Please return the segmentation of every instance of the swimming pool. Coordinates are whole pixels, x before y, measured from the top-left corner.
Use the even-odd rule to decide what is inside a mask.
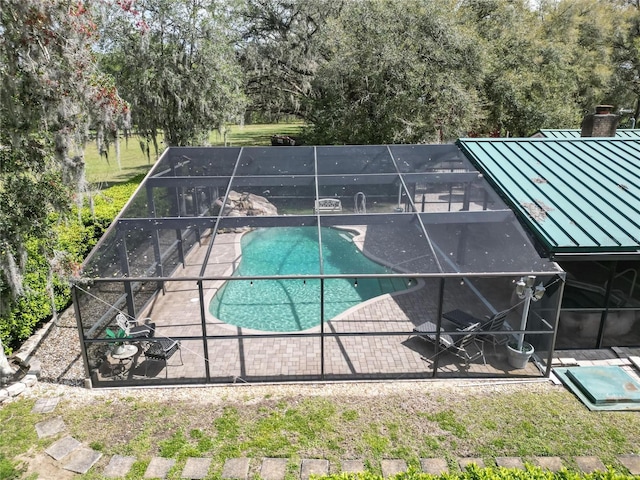
[[[288,332],[305,330],[320,324],[320,279],[300,280],[228,280],[212,299],[209,305],[209,312],[214,316],[228,324],[261,331]],[[383,294],[404,290],[408,288],[404,280],[400,278],[360,278],[355,286],[354,282],[355,274],[374,274],[393,273],[391,269],[376,263],[364,256],[352,240],[353,235],[347,231],[330,228],[322,228],[324,270],[326,274],[354,273],[354,279],[326,279],[324,291],[324,319],[331,319],[348,309],[364,301]],[[243,235],[241,240],[242,256],[240,264],[233,276],[300,275],[319,275],[318,229],[314,227],[279,227],[258,229]]]

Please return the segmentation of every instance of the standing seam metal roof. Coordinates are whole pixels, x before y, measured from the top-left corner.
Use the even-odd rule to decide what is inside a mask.
[[[581,129],[540,129],[535,137],[554,138],[558,139],[567,138],[581,138]],[[636,139],[640,138],[640,129],[617,129],[615,138],[623,138]]]
[[[489,180],[536,236],[552,258],[564,254],[640,252],[640,138],[577,138],[484,139],[459,139],[457,144],[465,154]]]

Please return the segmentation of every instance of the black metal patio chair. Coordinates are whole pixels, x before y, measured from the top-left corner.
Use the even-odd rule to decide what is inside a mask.
[[[147,377],[149,363],[152,361],[159,361],[164,362],[165,368],[165,375],[168,379],[168,360],[178,351],[180,355],[180,365],[184,365],[182,355],[180,342],[176,340],[166,337],[161,338],[154,338],[146,341],[147,346],[143,353],[145,358],[145,377]]]

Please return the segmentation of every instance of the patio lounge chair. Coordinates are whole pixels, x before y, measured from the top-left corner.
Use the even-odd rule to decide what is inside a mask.
[[[478,330],[489,333],[486,335],[481,335],[480,338],[483,342],[488,342],[493,344],[495,350],[496,345],[502,345],[508,343],[508,336],[505,334],[494,334],[504,330],[504,324],[508,314],[514,307],[510,308],[496,313],[494,315],[488,316],[484,319],[480,319],[470,314],[458,309],[447,312],[443,314],[443,318],[447,319],[453,323],[459,328],[464,328],[477,323],[481,324]]]
[[[165,365],[165,375],[168,379],[168,360],[178,351],[180,354],[180,365],[184,365],[182,357],[180,342],[176,340],[166,337],[162,338],[150,339],[146,342],[148,345],[144,351],[145,361],[145,377],[147,377],[149,361],[163,361]]]
[[[469,363],[481,357],[485,365],[486,361],[484,354],[484,344],[475,332],[479,332],[480,323],[475,323],[463,328],[459,328],[451,322],[443,320],[439,337],[437,335],[437,326],[432,322],[428,321],[414,328],[413,331],[421,338],[434,344],[439,340],[439,346],[440,350],[433,356],[427,359],[432,360],[438,355],[444,351],[450,352],[462,359],[465,363],[465,368],[468,368]],[[446,331],[453,332],[465,332],[458,335],[451,335],[447,333],[441,333]]]

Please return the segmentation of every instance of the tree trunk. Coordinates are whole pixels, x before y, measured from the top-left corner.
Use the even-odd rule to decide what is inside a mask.
[[[115,135],[114,146],[118,169],[120,171],[122,170],[121,159],[120,143],[119,134],[119,130],[117,127],[115,130]]]
[[[4,347],[0,338],[0,378],[8,377],[13,375],[15,373],[13,368],[11,367],[7,358],[4,352]]]

